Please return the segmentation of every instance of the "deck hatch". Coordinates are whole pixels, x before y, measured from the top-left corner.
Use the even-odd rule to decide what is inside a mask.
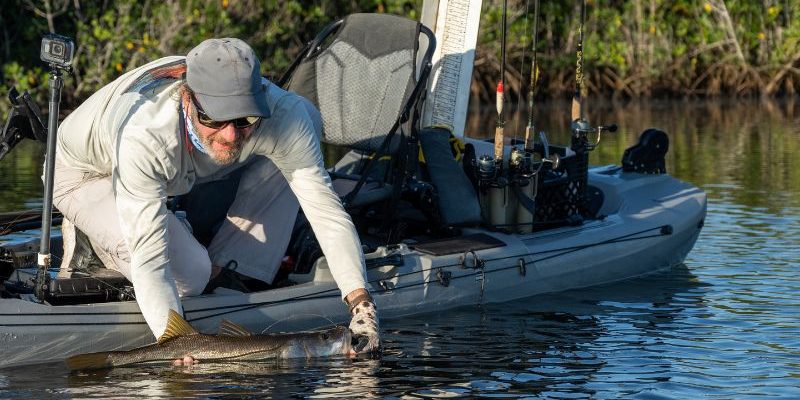
[[[426,254],[437,256],[462,253],[470,251],[475,251],[506,246],[504,242],[486,234],[479,233],[464,236],[439,240],[432,241],[410,245],[414,249]]]

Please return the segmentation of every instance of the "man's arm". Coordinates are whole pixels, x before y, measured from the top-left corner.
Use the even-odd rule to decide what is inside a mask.
[[[342,292],[342,297],[348,305],[352,316],[350,328],[354,335],[360,339],[355,349],[359,352],[375,352],[380,346],[377,310],[366,288],[366,271],[359,237],[351,218],[344,209],[338,195],[333,189],[329,175],[325,169],[319,142],[321,123],[319,112],[305,99],[297,100],[288,108],[284,108],[279,126],[272,126],[280,135],[272,153],[268,155],[283,173],[297,198],[316,236],[334,279]]]
[[[306,100],[294,95],[289,95],[276,104],[275,119],[269,127],[269,132],[258,132],[266,137],[272,137],[267,142],[274,143],[274,146],[266,146],[270,151],[266,154],[276,165],[286,178],[315,234],[333,275],[342,293],[343,298],[357,289],[365,288],[366,274],[360,240],[350,217],[345,211],[338,196],[333,189],[329,176],[324,166],[320,145],[321,118],[318,111]]]
[[[292,190],[296,196],[313,230],[327,261],[332,274],[344,297],[357,289],[365,289],[365,267],[359,238],[354,225],[350,217],[345,211],[337,194],[333,191],[328,174],[320,163],[311,167],[296,169],[288,174],[287,179]]]
[[[154,142],[148,135],[124,134],[120,138],[119,149],[113,170],[112,178],[121,228],[131,255],[131,276],[138,304],[144,317],[156,338],[160,337],[164,332],[170,308],[182,314],[182,309],[176,286],[169,267],[167,240],[167,216],[165,183],[167,179],[165,169],[171,167],[164,163],[163,147]]]

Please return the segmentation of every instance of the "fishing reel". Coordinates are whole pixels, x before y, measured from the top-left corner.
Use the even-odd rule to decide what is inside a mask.
[[[606,125],[600,125],[595,127],[591,127],[588,121],[582,118],[572,120],[570,127],[572,134],[572,149],[577,152],[586,151],[592,151],[598,146],[601,139],[601,134],[604,132],[612,133],[617,131],[618,127],[616,124]],[[593,141],[590,142],[589,137],[592,133],[596,135]]]
[[[559,155],[556,153],[550,153],[550,146],[545,132],[540,130],[539,136],[542,146],[542,156],[541,163],[539,169],[546,163],[550,164],[552,169],[558,169],[561,161]]]
[[[484,190],[497,180],[500,170],[493,156],[487,155],[482,155],[475,161],[476,165],[478,187]]]
[[[557,153],[551,153],[551,147],[544,131],[540,131],[539,134],[540,143],[534,143],[531,148],[525,148],[526,157],[521,165],[528,170],[527,174],[530,176],[534,176],[538,174],[546,167],[552,170],[558,169],[561,164],[561,156]],[[540,155],[540,159],[536,162],[533,158],[534,154]]]

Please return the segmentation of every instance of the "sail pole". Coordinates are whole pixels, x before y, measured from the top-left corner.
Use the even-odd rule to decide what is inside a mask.
[[[502,163],[504,144],[504,128],[505,124],[504,115],[504,94],[505,84],[506,44],[506,32],[507,10],[507,0],[503,0],[501,36],[501,70],[500,79],[497,86],[496,97],[496,107],[498,116],[496,124],[494,146],[494,157],[497,164]]]

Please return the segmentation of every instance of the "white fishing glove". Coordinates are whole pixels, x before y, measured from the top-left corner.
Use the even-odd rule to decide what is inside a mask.
[[[378,319],[377,310],[371,296],[365,292],[359,295],[349,303],[350,312],[352,316],[349,328],[353,334],[354,344],[353,349],[359,354],[377,354],[380,350],[379,324]]]

